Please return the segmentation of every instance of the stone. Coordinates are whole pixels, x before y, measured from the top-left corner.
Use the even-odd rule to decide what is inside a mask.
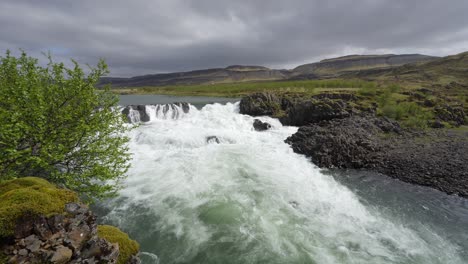
[[[65,210],[66,212],[71,214],[73,215],[77,215],[79,212],[79,210],[81,207],[79,204],[75,203],[68,203],[67,205],[66,203]]]
[[[47,219],[47,221],[52,233],[56,233],[64,230],[64,225],[63,227],[64,220],[64,216],[62,215],[55,215]]]
[[[21,249],[18,251],[18,255],[23,256],[27,256],[29,252],[27,252],[29,251],[25,249]]]
[[[256,131],[263,131],[267,130],[271,128],[271,126],[270,124],[266,122],[262,122],[262,121],[258,119],[254,119],[253,126]]]
[[[219,141],[218,137],[214,136],[208,136],[207,138],[206,136],[206,141],[208,144],[215,143],[219,144],[220,143],[220,139]]]
[[[24,239],[25,246],[30,252],[34,252],[33,253],[38,251],[41,245],[41,241],[39,239],[36,235],[31,235]]]
[[[52,263],[61,264],[67,263],[71,258],[73,253],[72,254],[72,250],[68,248],[63,246],[59,246],[56,250],[51,259],[50,260]]]
[[[128,262],[126,263],[129,264],[141,264],[141,262],[140,258],[139,258],[136,256],[132,256]]]
[[[9,263],[78,263],[107,263],[112,264],[117,263],[120,252],[119,247],[117,243],[111,243],[103,238],[99,238],[97,229],[96,217],[85,205],[77,203],[70,203],[65,206],[66,215],[53,215],[49,217],[44,216],[32,217],[25,217],[23,222],[25,226],[18,225],[15,235],[18,238],[1,241],[0,245],[0,249],[5,256],[9,259]],[[140,263],[138,257],[134,256],[129,263]]]
[[[74,228],[66,234],[64,241],[65,244],[75,251],[77,251],[81,249],[85,241],[87,241],[90,237],[91,231],[88,225],[81,225],[79,226]]]

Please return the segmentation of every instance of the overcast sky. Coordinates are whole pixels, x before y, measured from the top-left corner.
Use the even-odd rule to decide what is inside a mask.
[[[0,0],[0,49],[3,54],[6,49],[16,50],[22,48],[35,57],[44,51],[51,51],[58,60],[76,59],[81,63],[95,64],[99,57],[105,58],[110,67],[112,76],[127,76],[228,66],[233,64],[260,65],[276,68],[292,68],[300,64],[312,62],[325,58],[351,54],[397,53],[420,53],[440,56],[468,51],[468,0],[258,0],[131,0]]]

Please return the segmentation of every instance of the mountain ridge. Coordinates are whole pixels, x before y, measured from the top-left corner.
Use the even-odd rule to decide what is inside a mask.
[[[211,84],[241,82],[258,81],[276,81],[283,80],[333,78],[349,72],[373,69],[379,69],[392,68],[410,63],[421,63],[435,60],[440,57],[417,54],[402,54],[398,55],[390,54],[384,54],[382,55],[349,55],[335,58],[325,59],[318,62],[300,65],[290,70],[280,69],[271,69],[267,67],[255,65],[231,65],[224,68],[218,68],[202,69],[190,71],[141,75],[127,78],[115,77],[105,77],[101,79],[100,85],[110,84],[114,87],[131,87],[154,86],[185,85]]]

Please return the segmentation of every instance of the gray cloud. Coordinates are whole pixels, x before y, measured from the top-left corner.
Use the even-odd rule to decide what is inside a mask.
[[[127,76],[161,72],[179,71],[215,67],[222,67],[233,64],[253,64],[281,68],[286,68],[328,57],[350,54],[395,53],[423,53],[433,55],[448,55],[468,50],[468,0],[441,1],[437,0],[299,0],[295,1],[273,0],[239,0],[235,1],[205,0],[184,1],[180,0],[112,0],[107,1],[85,0],[78,1],[52,0],[1,0],[0,8],[0,50],[23,48],[34,57],[45,51],[51,51],[58,60],[74,58],[80,62],[94,64],[100,58],[105,58],[109,65],[113,76]]]

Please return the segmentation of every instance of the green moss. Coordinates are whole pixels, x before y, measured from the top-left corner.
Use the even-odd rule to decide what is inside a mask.
[[[28,217],[42,215],[49,216],[55,214],[64,213],[65,204],[79,201],[76,193],[68,190],[59,188],[43,179],[32,177],[27,177],[6,181],[0,183],[0,238],[12,236],[18,221],[23,217]]]
[[[135,241],[130,239],[128,235],[117,228],[112,226],[104,225],[98,225],[98,236],[107,240],[112,243],[118,243],[120,252],[117,264],[125,264],[129,260],[131,256],[136,255],[139,251],[139,244]]]

